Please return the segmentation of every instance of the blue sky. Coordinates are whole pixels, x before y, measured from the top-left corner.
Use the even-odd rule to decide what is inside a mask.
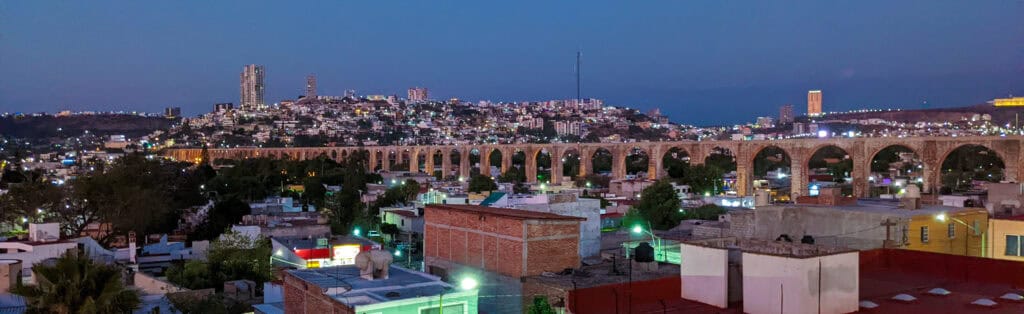
[[[825,110],[892,107],[908,108],[964,106],[1011,94],[1024,95],[1024,1],[522,1],[499,3],[488,1],[332,1],[295,3],[282,1],[115,1],[91,2],[7,1],[0,3],[0,111],[115,110],[159,111],[166,106],[181,106],[189,115],[208,111],[215,102],[238,102],[238,76],[243,64],[258,63],[267,66],[267,101],[290,99],[302,93],[306,73],[317,73],[321,95],[339,95],[349,88],[363,94],[402,94],[411,86],[427,86],[435,98],[457,97],[467,100],[543,100],[575,97],[574,55],[581,48],[584,56],[584,96],[605,99],[608,104],[661,109],[675,121],[700,125],[749,121],[760,115],[777,115],[780,104],[791,103],[802,113],[808,89],[823,89]]]

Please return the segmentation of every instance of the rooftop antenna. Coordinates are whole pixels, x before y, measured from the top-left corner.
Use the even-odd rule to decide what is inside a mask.
[[[582,53],[579,49],[576,56],[576,94],[577,106],[582,102],[581,94],[581,61]]]

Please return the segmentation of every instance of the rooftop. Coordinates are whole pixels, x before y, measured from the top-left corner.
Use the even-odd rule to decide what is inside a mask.
[[[327,295],[350,307],[428,296],[436,296],[447,290],[453,287],[436,277],[428,274],[416,272],[392,265],[389,268],[389,279],[367,280],[360,277],[359,268],[354,265],[340,266],[314,269],[292,270],[287,272],[300,279],[317,286],[324,290]]]
[[[501,216],[521,220],[565,220],[582,221],[586,219],[579,217],[566,216],[543,212],[538,212],[504,208],[499,208],[471,205],[445,205],[433,204],[426,207],[437,209],[459,211],[471,213]]]
[[[832,206],[812,204],[796,204],[776,205],[776,206],[818,208],[829,208],[838,210],[853,211],[899,216],[905,218],[924,215],[934,215],[942,213],[952,213],[974,211],[987,211],[983,208],[968,208],[938,205],[931,205],[923,204],[920,209],[905,209],[901,207],[898,200],[870,199],[858,199],[856,204]],[[762,206],[768,208],[774,206]]]
[[[685,244],[722,249],[738,249],[743,252],[757,254],[799,258],[805,258],[838,254],[852,252],[856,252],[856,250],[838,247],[790,242],[774,241],[751,239],[743,239],[731,237],[718,238],[688,241],[684,242]]]

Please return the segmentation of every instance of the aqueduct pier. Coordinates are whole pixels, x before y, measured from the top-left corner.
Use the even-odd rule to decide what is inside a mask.
[[[420,171],[419,157],[426,156],[423,171],[430,174],[439,169],[443,173],[469,177],[471,171],[470,154],[479,154],[482,165],[495,152],[500,152],[502,174],[512,166],[512,155],[522,151],[525,155],[525,173],[529,181],[537,182],[537,155],[548,154],[552,160],[550,173],[562,173],[563,163],[558,161],[568,156],[581,156],[579,175],[588,175],[592,170],[593,157],[598,151],[605,150],[612,156],[612,179],[626,179],[626,159],[628,155],[642,152],[648,156],[648,178],[655,179],[666,176],[662,158],[671,151],[682,152],[689,156],[691,164],[701,164],[717,149],[726,149],[734,156],[737,169],[736,190],[741,196],[753,193],[752,177],[754,159],[762,149],[774,146],[786,153],[791,161],[792,197],[807,195],[808,163],[816,151],[829,146],[835,146],[845,151],[853,162],[852,183],[855,196],[864,197],[868,192],[871,160],[883,149],[893,146],[902,146],[916,153],[923,165],[924,192],[937,191],[940,186],[941,164],[952,151],[965,145],[979,145],[994,151],[1005,165],[1004,180],[1015,181],[1024,176],[1023,169],[1019,166],[1024,159],[1021,149],[1024,136],[968,136],[963,137],[921,137],[817,138],[741,141],[682,141],[615,143],[492,144],[462,145],[322,147],[254,148],[210,148],[207,152],[211,160],[267,157],[304,160],[324,156],[338,161],[357,151],[364,150],[370,152],[369,168],[390,171],[392,163],[401,164],[409,160],[409,171]],[[169,148],[162,151],[162,155],[178,160],[197,161],[203,153],[201,148]],[[436,168],[434,155],[441,155],[440,169]],[[551,176],[551,183],[558,184],[564,177]],[[458,169],[453,169],[453,157],[457,157]]]

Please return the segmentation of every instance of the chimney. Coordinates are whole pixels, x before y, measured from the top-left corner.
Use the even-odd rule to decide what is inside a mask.
[[[919,186],[911,184],[906,187],[905,192],[903,196],[900,201],[902,207],[909,210],[915,210],[921,208],[921,196]]]

